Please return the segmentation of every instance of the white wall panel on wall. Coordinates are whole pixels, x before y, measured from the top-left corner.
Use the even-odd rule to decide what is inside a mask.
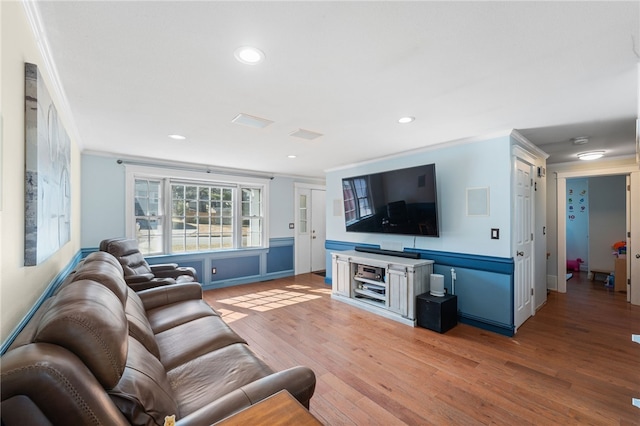
[[[333,240],[372,244],[399,243],[406,248],[416,247],[422,249],[477,254],[489,256],[510,257],[510,199],[510,137],[506,135],[490,139],[450,145],[394,157],[351,167],[328,171],[327,176],[327,200],[342,200],[342,178],[382,171],[402,168],[425,164],[435,163],[438,194],[440,238],[390,235],[347,233],[345,229],[344,216],[333,215],[333,203],[328,203],[327,220],[327,240]],[[485,187],[489,188],[490,196],[489,216],[466,216],[466,198],[467,188]],[[491,240],[491,228],[500,228],[500,240]]]

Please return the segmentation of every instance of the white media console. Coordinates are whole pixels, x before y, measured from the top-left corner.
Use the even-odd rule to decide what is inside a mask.
[[[411,326],[416,326],[416,296],[429,291],[429,282],[433,269],[433,261],[429,260],[408,258],[349,250],[332,253],[332,298],[352,305]]]

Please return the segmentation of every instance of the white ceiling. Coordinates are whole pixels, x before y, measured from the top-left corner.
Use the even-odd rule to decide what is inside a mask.
[[[41,23],[83,150],[303,176],[323,176],[326,169],[458,139],[515,129],[551,155],[547,163],[573,161],[577,152],[605,148],[608,157],[635,156],[635,121],[638,114],[638,91],[640,2],[315,2],[57,1],[36,3]],[[267,60],[253,67],[234,60],[235,48],[249,44],[264,50]],[[239,112],[275,121],[261,130],[230,123]],[[288,136],[300,128],[324,134],[312,142]],[[589,136],[590,144],[573,148],[571,138]],[[405,115],[416,116],[415,123],[400,125],[396,120]],[[187,141],[172,141],[167,134],[185,134]]]

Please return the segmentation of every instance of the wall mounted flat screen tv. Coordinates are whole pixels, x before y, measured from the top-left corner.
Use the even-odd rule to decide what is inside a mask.
[[[342,179],[342,183],[346,230],[350,232],[397,234],[438,237],[439,233],[435,164],[425,165]]]

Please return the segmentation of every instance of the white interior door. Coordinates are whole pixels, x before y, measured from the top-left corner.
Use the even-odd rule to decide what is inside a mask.
[[[301,184],[296,184],[295,189],[295,241],[295,274],[302,274],[326,269],[325,248],[326,231],[325,192],[324,188]]]
[[[311,251],[310,255],[311,259],[311,272],[326,270],[326,252],[325,248],[326,228],[325,190],[311,189]]]
[[[630,175],[630,201],[629,205],[630,221],[630,238],[628,238],[627,253],[628,271],[631,284],[627,286],[627,290],[628,300],[635,305],[640,305],[640,172],[632,172]]]
[[[310,220],[311,212],[309,208],[311,201],[311,190],[308,188],[296,188],[295,195],[296,220],[295,227],[295,274],[307,273],[311,272],[311,234],[310,229],[311,225]]]
[[[531,170],[532,166],[516,157],[516,175],[514,180],[515,192],[515,201],[514,222],[515,228],[513,245],[515,250],[514,257],[515,266],[514,277],[514,320],[516,329],[526,321],[532,314],[533,255],[532,184]]]

